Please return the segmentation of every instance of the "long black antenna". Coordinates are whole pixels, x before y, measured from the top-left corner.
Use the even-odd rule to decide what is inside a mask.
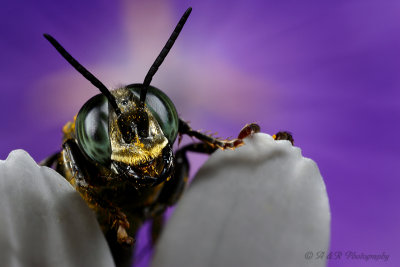
[[[160,53],[152,65],[147,74],[145,78],[141,89],[140,96],[140,101],[143,106],[144,104],[149,84],[150,85],[152,78],[153,77],[164,60],[172,47],[175,41],[179,35],[182,29],[192,10],[191,6],[185,12],[178,23],[170,37]]]
[[[121,112],[116,102],[114,97],[102,82],[100,81],[84,67],[67,52],[52,36],[48,34],[44,34],[44,36],[55,48],[73,67],[89,81],[96,87],[100,90],[102,94],[106,97],[117,115],[118,117],[121,113]]]

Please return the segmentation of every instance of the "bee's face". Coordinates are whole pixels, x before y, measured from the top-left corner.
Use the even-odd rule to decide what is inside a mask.
[[[141,105],[139,98],[141,84],[133,84],[126,87],[112,91],[113,96],[120,111],[119,117],[102,94],[94,96],[85,103],[77,115],[75,125],[76,138],[83,153],[95,163],[108,168],[122,178],[135,178],[139,178],[143,175],[157,177],[161,174],[166,163],[172,156],[171,146],[177,137],[179,120],[175,107],[170,99],[162,91],[150,85],[145,104]]]
[[[139,166],[152,161],[161,155],[163,149],[168,144],[168,140],[165,136],[158,122],[151,111],[147,106],[141,106],[139,98],[126,88],[122,88],[112,92],[121,111],[119,118],[111,109],[109,113],[109,131],[111,147],[111,161],[118,162],[133,166]]]

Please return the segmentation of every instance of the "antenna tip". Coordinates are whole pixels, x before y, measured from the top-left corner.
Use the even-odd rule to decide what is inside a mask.
[[[45,38],[51,43],[52,43],[56,40],[49,34],[45,33],[43,34],[44,38]]]
[[[190,14],[192,10],[192,7],[189,7],[185,12],[183,16],[184,17],[188,17]]]

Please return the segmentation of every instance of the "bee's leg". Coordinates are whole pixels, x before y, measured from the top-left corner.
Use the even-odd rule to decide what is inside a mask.
[[[294,144],[294,139],[291,133],[286,131],[281,131],[272,136],[275,140],[286,140],[290,141],[293,146]]]
[[[133,257],[135,252],[135,240],[134,236],[137,230],[131,228],[137,228],[139,224],[136,223],[136,221],[131,221],[131,226],[126,216],[123,212],[122,212],[106,203],[101,203],[102,207],[98,207],[96,212],[101,226],[104,233],[116,266],[123,266],[125,267],[132,266]],[[103,207],[109,205],[108,208]],[[130,232],[128,235],[128,229]]]
[[[260,126],[258,124],[254,123],[249,123],[251,124],[246,124],[241,130],[238,136],[238,139],[243,139],[247,137],[252,135],[252,134],[260,132]]]
[[[240,132],[237,139],[229,140],[222,140],[192,129],[187,123],[180,119],[179,122],[179,134],[186,134],[192,137],[195,137],[213,147],[216,147],[222,149],[230,148],[233,149],[243,144],[242,138],[243,139],[255,133],[260,132],[260,128],[258,124],[252,123],[245,125]],[[287,140],[294,144],[294,140],[292,134],[286,131],[281,131],[276,134],[272,136],[276,140]]]
[[[95,168],[91,163],[86,160],[76,143],[73,139],[67,139],[63,145],[63,153],[65,168],[68,169],[70,174],[65,176],[68,180],[74,179],[73,183],[85,201],[94,206],[99,213],[106,214],[104,217],[110,218],[112,228],[116,229],[117,242],[121,244],[131,246],[135,240],[126,233],[130,226],[125,214],[113,205],[113,204],[106,201],[91,187],[89,177],[96,177],[96,174],[91,170]],[[104,222],[105,225],[110,223]]]
[[[189,172],[190,168],[189,162],[186,155],[187,151],[197,152],[210,154],[216,150],[217,148],[212,147],[207,144],[203,143],[195,143],[184,146],[175,153],[175,164],[174,171],[170,179],[166,181],[163,187],[158,199],[158,203],[161,203],[166,206],[172,206],[177,202],[181,195],[188,181]]]
[[[160,194],[158,201],[159,203],[163,203],[167,206],[172,206],[178,201],[188,181],[190,166],[187,157],[187,152],[193,152],[207,154],[211,154],[219,148],[234,148],[242,144],[242,139],[254,133],[259,132],[260,128],[257,124],[254,123],[246,125],[240,132],[237,139],[230,140],[219,140],[210,136],[197,131],[192,130],[186,122],[180,120],[180,134],[184,133],[199,139],[204,142],[188,144],[177,151],[175,155],[175,169],[172,178],[166,182]]]
[[[89,177],[87,170],[89,166],[86,162],[86,160],[83,155],[75,141],[72,139],[67,139],[63,144],[63,150],[60,156],[62,164],[57,164],[63,166],[57,166],[57,171],[61,173],[70,183],[72,179],[74,179],[73,186],[75,183],[75,187],[83,186],[87,186],[87,182],[85,177]]]
[[[166,208],[174,205],[178,201],[182,194],[188,182],[190,166],[187,157],[187,151],[194,152],[210,154],[214,152],[217,148],[209,145],[206,143],[194,143],[185,146],[177,151],[175,155],[175,166],[174,171],[170,179],[166,181],[159,196],[157,200],[157,205],[154,209],[152,219],[152,228],[151,239],[153,244],[155,244],[161,232],[163,227],[164,219],[163,215]]]
[[[260,131],[260,127],[254,123],[246,125],[240,132],[237,139],[229,140],[220,140],[200,132],[192,130],[187,123],[180,119],[179,123],[179,132],[182,134],[188,134],[189,136],[193,136],[204,142],[193,143],[185,146],[177,151],[175,157],[175,169],[172,178],[166,182],[160,195],[159,200],[161,203],[165,203],[168,207],[174,205],[180,197],[187,183],[190,166],[186,154],[188,151],[206,154],[211,154],[220,147],[220,149],[229,148],[235,148],[243,143],[242,139],[252,134]]]
[[[187,123],[181,119],[179,119],[179,133],[182,134],[186,134],[192,137],[194,137],[214,148],[227,149],[225,148],[233,149],[243,144],[243,140],[239,138],[230,140],[228,139],[220,139],[204,133],[194,130],[190,127],[188,123]]]
[[[127,217],[125,213],[108,201],[105,200],[96,192],[90,187],[79,188],[81,194],[85,201],[89,201],[94,208],[99,218],[100,225],[104,227],[111,234],[110,241],[116,242],[120,245],[127,247],[131,247],[135,243],[135,239],[128,234],[128,230],[129,230],[131,226]]]
[[[135,239],[128,234],[128,230],[129,230],[131,226],[127,217],[125,213],[108,201],[104,200],[99,194],[95,192],[89,187],[85,188],[80,188],[81,194],[84,190],[83,199],[91,201],[92,205],[98,215],[101,214],[99,217],[99,221],[102,226],[105,226],[105,229],[113,235],[110,240],[116,242],[120,245],[127,247],[131,247],[135,243]]]

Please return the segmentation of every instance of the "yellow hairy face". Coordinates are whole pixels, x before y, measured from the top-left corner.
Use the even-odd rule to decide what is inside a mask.
[[[129,165],[139,166],[153,160],[161,155],[163,148],[169,143],[163,132],[159,124],[149,109],[145,105],[144,110],[148,117],[149,122],[148,135],[144,138],[139,136],[137,133],[140,129],[137,128],[134,122],[139,113],[137,112],[139,103],[139,100],[126,89],[118,89],[112,92],[116,99],[119,106],[127,121],[129,121],[136,134],[130,143],[126,143],[117,124],[117,119],[114,112],[110,112],[109,131],[111,143],[111,159],[114,161],[122,162]]]

